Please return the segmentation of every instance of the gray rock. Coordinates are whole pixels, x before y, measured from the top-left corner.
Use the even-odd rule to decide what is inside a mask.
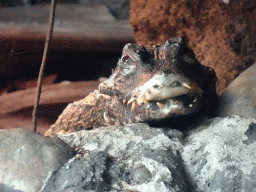
[[[69,159],[73,156],[73,152],[72,148],[64,143],[64,142],[57,138],[49,138],[27,130],[23,129],[10,129],[8,130],[0,130],[0,189],[3,189],[3,191],[14,191],[37,192],[42,188],[44,184],[54,171],[60,167]]]
[[[192,182],[198,189],[194,191],[214,192],[221,191],[256,191],[256,155],[255,151],[256,145],[256,119],[247,119],[236,116],[231,118],[216,118],[206,122],[195,131],[191,132],[182,150],[181,154],[186,170],[190,176]]]
[[[45,192],[54,191],[58,192],[63,191],[82,191],[86,190],[105,191],[138,191],[142,192],[155,191],[167,192],[168,191],[191,191],[190,185],[188,185],[182,163],[178,151],[181,149],[182,145],[179,139],[182,137],[182,133],[176,130],[165,134],[165,130],[156,128],[151,128],[145,124],[131,124],[123,127],[115,126],[100,128],[89,131],[84,130],[59,136],[64,141],[72,146],[80,149],[81,155],[75,157],[64,165],[62,168],[55,172],[48,181],[44,190]]]
[[[3,192],[23,192],[19,190],[15,190],[5,185],[0,184],[0,191]]]
[[[206,192],[225,191],[256,191],[256,119],[236,117],[218,118],[205,120],[201,125],[187,133],[188,137],[183,141],[184,135],[179,131],[174,129],[154,128],[144,124],[130,124],[126,126],[116,126],[104,127],[88,131],[84,130],[58,136],[60,138],[49,138],[21,129],[0,131],[0,191],[17,192],[29,191],[52,192],[66,192],[121,191],[125,192],[136,191],[144,192],[153,191],[159,192],[180,191],[202,191]],[[64,144],[63,141],[77,150],[76,156],[72,156],[72,149]]]
[[[219,106],[217,110],[217,116],[226,117],[228,116],[237,115],[241,117],[252,118],[256,118],[256,64],[255,64],[249,68],[245,71],[232,82],[227,88],[220,98],[220,101]]]

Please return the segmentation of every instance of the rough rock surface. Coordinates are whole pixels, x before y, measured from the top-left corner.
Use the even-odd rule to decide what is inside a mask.
[[[7,191],[18,190],[16,191],[34,192],[39,191],[54,171],[60,167],[69,159],[73,156],[73,152],[72,148],[64,143],[64,142],[57,138],[48,138],[38,134],[22,129],[12,129],[8,130],[0,130],[0,188]]]
[[[238,116],[230,118],[216,118],[211,120],[200,126],[197,130],[190,133],[188,138],[187,138],[181,153],[182,158],[186,171],[190,174],[191,182],[195,185],[197,189],[196,191],[213,192],[222,191],[256,191],[256,155],[255,151],[256,145],[256,120],[254,119],[239,118]]]
[[[0,190],[10,192],[14,191],[19,192],[35,191],[54,192],[89,191],[93,192],[100,191],[120,191],[125,192],[138,191],[143,192],[154,191],[158,192],[180,191],[184,192],[199,191],[211,192],[224,191],[256,191],[256,156],[255,152],[256,142],[256,119],[242,118],[235,116],[230,118],[220,118],[206,119],[200,126],[194,127],[184,134],[177,130],[170,128],[154,128],[144,124],[131,124],[124,126],[115,126],[103,127],[93,130],[84,130],[58,136],[62,140],[71,146],[69,147],[57,144],[59,140],[47,138],[36,134],[18,129],[9,131],[0,131],[1,142],[0,171],[1,179],[8,176],[10,182],[0,181]],[[77,148],[76,156],[70,155],[70,147]],[[30,146],[31,142],[36,140],[37,145]],[[53,148],[58,147],[57,153]]]
[[[217,98],[215,90],[216,77],[214,71],[210,68],[203,66],[197,61],[193,52],[187,48],[186,43],[183,38],[177,37],[169,40],[163,45],[145,47],[141,45],[132,44],[128,44],[124,47],[121,59],[119,61],[117,67],[109,79],[99,85],[99,88],[85,98],[68,106],[56,122],[44,135],[62,134],[85,129],[96,128],[100,126],[117,125],[124,125],[130,123],[156,121],[194,114],[205,110],[205,112],[209,111],[216,101]]]
[[[9,187],[5,185],[0,184],[0,191],[3,192],[23,192],[19,190],[14,190],[14,189]]]
[[[111,126],[107,128],[101,128],[89,131],[84,130],[58,136],[58,137],[72,146],[79,149],[80,154],[69,161],[54,173],[45,186],[44,191],[81,191],[85,190],[100,191],[138,191],[142,192],[155,191],[190,191],[203,191],[207,192],[228,191],[256,191],[256,157],[255,153],[256,137],[256,119],[248,119],[235,116],[231,118],[215,118],[206,120],[198,127],[187,133],[188,137],[184,138],[183,134],[179,131],[174,129],[152,128],[145,124],[132,124],[124,126]]]
[[[256,64],[255,64],[249,68],[240,75],[231,83],[220,97],[219,106],[216,110],[217,112],[217,116],[221,116],[224,117],[228,116],[237,115],[241,117],[251,118],[255,118],[256,120]]]
[[[182,146],[181,141],[182,137],[182,133],[176,130],[165,131],[157,128],[151,128],[145,124],[132,124],[124,127],[120,126],[111,126],[107,128],[101,128],[89,131],[84,130],[59,136],[58,137],[73,147],[80,149],[81,157],[76,157],[72,159],[52,175],[44,189],[45,192],[52,191],[80,191],[84,190],[103,191],[138,191],[142,192],[157,191],[165,192],[172,191],[190,191],[190,186],[186,181],[186,177],[180,157],[178,152]]]
[[[240,0],[236,1],[214,1],[208,0],[204,1],[198,0],[181,0],[177,1],[171,0],[152,0],[148,1],[140,0],[130,0],[130,20],[134,29],[135,37],[136,42],[142,44],[157,44],[162,43],[171,37],[175,36],[184,35],[188,40],[189,46],[195,53],[199,61],[204,65],[214,68],[218,78],[217,92],[220,95],[229,84],[245,69],[255,62],[256,55],[255,42],[256,28],[256,5],[255,1]]]

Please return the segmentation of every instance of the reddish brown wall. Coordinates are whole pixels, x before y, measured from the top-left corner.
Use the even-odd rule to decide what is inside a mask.
[[[254,38],[256,35],[256,9],[255,11],[256,3],[240,0],[232,2],[232,0],[227,4],[222,1],[198,0],[130,0],[130,20],[134,30],[136,42],[140,44],[159,44],[164,42],[171,37],[183,35],[188,39],[189,47],[192,48],[200,62],[215,69],[218,78],[217,91],[220,95],[230,82],[255,61],[255,42]]]

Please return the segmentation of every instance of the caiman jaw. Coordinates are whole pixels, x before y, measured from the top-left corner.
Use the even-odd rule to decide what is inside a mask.
[[[190,85],[190,81],[186,78],[182,76],[174,74],[167,74],[163,73],[161,74],[157,74],[155,75],[148,81],[142,86],[134,90],[132,94],[130,99],[128,100],[127,105],[131,104],[131,111],[134,111],[137,106],[145,105],[148,106],[153,103],[156,103],[159,109],[161,110],[165,108],[166,106],[166,102],[167,100],[175,98],[179,96],[187,94],[191,91],[193,91],[191,86]],[[196,90],[198,91],[200,96],[202,94],[202,90],[198,87]]]

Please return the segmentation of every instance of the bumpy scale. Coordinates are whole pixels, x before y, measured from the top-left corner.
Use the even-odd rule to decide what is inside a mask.
[[[195,57],[194,53],[187,47],[183,38],[178,37],[170,39],[163,45],[145,46],[134,44],[128,44],[124,47],[121,59],[119,59],[117,66],[112,75],[104,82],[99,85],[99,89],[96,90],[84,99],[67,107],[57,121],[51,128],[47,135],[52,134],[64,129],[64,132],[70,132],[77,130],[110,125],[121,125],[129,123],[142,122],[171,118],[175,116],[182,116],[196,113],[201,110],[210,110],[211,106],[215,103],[217,98],[215,89],[216,77],[214,70],[199,63]]]

